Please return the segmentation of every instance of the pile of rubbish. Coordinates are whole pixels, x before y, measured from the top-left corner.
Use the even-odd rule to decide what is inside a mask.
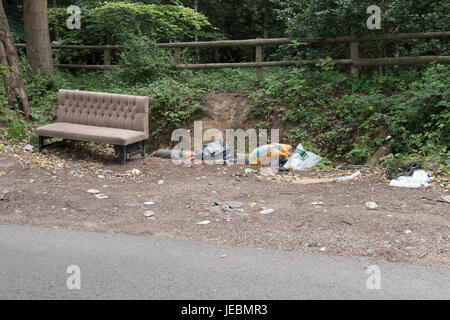
[[[248,155],[238,155],[234,152],[233,148],[224,142],[217,141],[203,145],[199,150],[193,152],[189,152],[166,150],[159,150],[154,153],[153,156],[164,158],[191,159],[224,163],[237,163],[239,160],[246,164],[264,167],[270,167],[266,169],[275,169],[272,175],[276,175],[275,171],[299,171],[309,169],[315,167],[322,159],[319,155],[306,150],[301,143],[294,149],[291,145],[277,143],[264,145],[257,148]],[[388,168],[386,175],[390,186],[395,187],[413,188],[428,187],[434,178],[429,176],[422,168],[421,163],[412,163]],[[345,170],[352,169],[360,169],[349,176],[322,178],[313,178],[301,179],[293,178],[288,181],[297,184],[308,184],[349,181],[354,179],[361,175],[361,170],[366,170],[371,166],[351,165],[340,168]]]
[[[314,167],[323,158],[313,153],[305,150],[300,143],[294,151],[293,146],[286,144],[272,144],[264,145],[254,150],[248,157],[245,155],[237,155],[231,147],[225,142],[216,141],[203,145],[200,149],[193,152],[186,152],[175,150],[159,150],[153,153],[152,156],[162,158],[179,160],[182,159],[194,159],[198,160],[220,162],[225,163],[236,163],[243,158],[246,164],[262,166],[282,166],[287,170],[291,169],[296,170],[302,170]]]
[[[391,167],[387,170],[386,175],[387,179],[390,180],[390,186],[395,187],[413,188],[428,187],[435,177],[429,177],[427,173],[422,169],[422,165],[419,163],[412,163],[410,164],[405,164],[397,166]]]

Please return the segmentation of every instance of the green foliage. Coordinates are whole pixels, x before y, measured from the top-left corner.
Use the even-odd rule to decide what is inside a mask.
[[[102,2],[93,7],[81,7],[81,30],[67,30],[66,23],[69,16],[65,8],[49,8],[49,24],[52,35],[56,27],[62,40],[58,44],[81,44],[85,45],[126,44],[134,36],[144,36],[153,41],[158,42],[189,41],[193,39],[195,32],[210,30],[211,26],[206,17],[192,9],[177,5],[165,5],[134,3],[123,1],[116,2]],[[93,56],[87,52],[69,52],[61,49],[58,53],[59,61],[74,63],[95,63],[102,62],[102,56],[100,52]],[[116,59],[121,57],[112,57]]]
[[[158,48],[155,43],[151,41],[146,37],[133,37],[129,43],[130,49],[129,49],[120,53],[120,59],[121,57],[120,66],[109,72],[108,76],[112,79],[119,79],[129,84],[134,84],[138,82],[152,82],[166,76],[169,74],[174,63],[173,55],[166,50]]]
[[[449,80],[450,67],[440,65],[434,66],[427,70],[419,80],[412,82],[411,75],[399,76],[367,76],[361,79],[353,79],[328,67],[324,60],[320,64],[322,70],[303,68],[282,69],[267,76],[249,96],[255,100],[254,117],[268,119],[273,123],[281,121],[286,128],[288,140],[293,144],[306,141],[319,149],[321,154],[339,160],[363,164],[381,145],[390,144],[395,152],[404,154],[415,152],[425,157],[435,154],[445,153],[449,146],[450,118],[449,97],[450,87]]]
[[[172,41],[192,38],[194,31],[211,26],[206,17],[189,8],[178,5],[158,5],[152,4],[130,3],[124,1],[120,2],[103,2],[97,6],[92,8],[82,8],[81,12],[82,26],[81,30],[67,30],[66,25],[66,21],[69,16],[64,8],[49,8],[49,22],[50,26],[57,25],[61,34],[65,41],[72,43],[97,44],[114,43],[123,44],[132,35],[143,35],[160,42]]]
[[[291,37],[301,37],[316,38],[354,35],[358,36],[384,34],[406,33],[450,30],[448,15],[450,11],[450,2],[438,0],[423,1],[411,0],[395,0],[379,2],[368,0],[286,0],[278,11],[281,20],[287,23],[287,35]],[[401,56],[430,55],[449,55],[448,45],[444,39],[414,39],[416,40],[397,41],[389,43],[379,43],[373,42],[361,43],[360,47],[361,55],[365,57],[393,56],[397,53]],[[309,47],[305,50],[307,57],[310,52],[313,58],[321,57],[325,54],[330,55],[334,58],[348,58],[348,44],[334,44],[317,47]],[[381,30],[368,30],[366,22],[370,15],[366,9],[371,5],[378,5],[381,9]]]
[[[411,89],[411,96],[399,103],[391,110],[389,114],[391,122],[391,130],[398,138],[392,143],[396,149],[403,152],[414,149],[426,153],[430,151],[444,151],[450,149],[450,80],[449,76],[450,72],[450,66],[436,65],[427,70],[419,81],[412,84]]]

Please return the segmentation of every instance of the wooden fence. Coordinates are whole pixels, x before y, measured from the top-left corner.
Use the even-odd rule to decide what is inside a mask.
[[[282,38],[260,39],[193,42],[158,43],[157,46],[161,48],[174,49],[175,69],[206,69],[229,68],[256,68],[258,78],[263,78],[263,67],[282,66],[309,65],[315,65],[319,60],[263,61],[263,47],[269,45],[281,45],[297,43],[306,44],[337,43],[349,43],[350,59],[333,59],[332,62],[339,64],[350,65],[353,76],[359,76],[359,67],[394,65],[412,65],[427,64],[433,62],[437,62],[443,64],[450,64],[450,56],[425,56],[409,57],[375,58],[364,59],[359,57],[359,42],[416,39],[446,37],[450,36],[450,31],[443,31],[441,32],[407,33],[403,34],[390,34],[374,36],[355,37],[349,36],[331,38],[315,39],[298,39]],[[181,52],[183,48],[214,48],[233,47],[240,46],[255,47],[255,62],[227,63],[187,64],[182,63]],[[119,50],[129,48],[124,45],[52,45],[52,49],[83,50],[102,50],[104,53],[104,65],[96,65],[56,64],[57,67],[78,69],[82,68],[89,69],[102,69],[115,67],[115,65],[111,65],[112,50]],[[26,44],[15,44],[19,48],[25,48]]]

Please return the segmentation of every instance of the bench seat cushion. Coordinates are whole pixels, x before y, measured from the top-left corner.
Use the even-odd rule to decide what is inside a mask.
[[[116,145],[125,146],[147,139],[148,137],[145,132],[130,130],[86,125],[60,122],[50,124],[36,129],[36,134],[43,137],[52,138],[62,138],[72,140],[97,142]]]

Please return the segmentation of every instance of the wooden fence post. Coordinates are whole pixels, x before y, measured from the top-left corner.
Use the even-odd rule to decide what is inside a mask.
[[[262,62],[263,62],[263,47],[262,45],[258,45],[257,47],[256,45],[256,57],[255,62],[259,63]],[[257,78],[258,80],[262,80],[263,78],[263,67],[257,67],[256,70]]]
[[[356,41],[352,41],[350,44],[350,58],[353,59],[359,59],[359,43]],[[359,67],[355,66],[357,65],[352,65],[351,68],[351,75],[357,78],[360,76],[360,72]],[[352,39],[354,36],[355,35],[352,35]]]
[[[110,48],[106,48],[108,49],[104,49],[104,65],[111,65],[111,63],[112,49]]]
[[[176,47],[175,49],[174,47],[174,56],[175,64],[177,65],[181,64],[181,49],[180,47]]]

